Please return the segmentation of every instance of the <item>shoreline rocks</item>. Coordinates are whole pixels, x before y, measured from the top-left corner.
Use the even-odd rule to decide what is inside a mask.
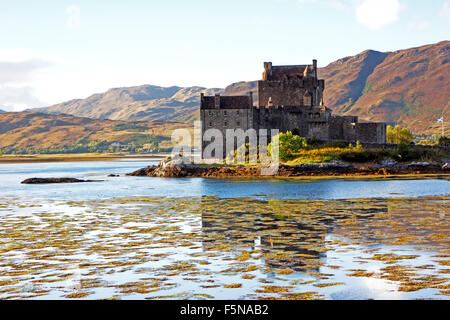
[[[30,178],[21,182],[21,184],[44,184],[65,183],[74,183],[93,182],[99,182],[102,180],[82,180],[74,178]]]
[[[445,163],[412,162],[404,164],[388,161],[377,164],[353,164],[336,161],[328,163],[321,163],[301,164],[293,166],[282,164],[278,166],[266,167],[255,167],[239,165],[229,166],[223,165],[203,165],[189,164],[188,159],[179,158],[174,160],[166,158],[157,165],[140,169],[126,175],[133,176],[164,177],[257,177],[271,177],[269,176],[282,177],[311,176],[347,176],[370,175],[396,175],[419,174],[450,174],[450,167]]]

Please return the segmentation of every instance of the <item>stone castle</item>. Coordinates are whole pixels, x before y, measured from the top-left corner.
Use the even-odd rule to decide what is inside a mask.
[[[202,127],[202,138],[204,132],[209,129],[217,129],[226,137],[225,130],[230,129],[255,129],[258,133],[260,129],[278,129],[282,132],[290,131],[294,134],[304,137],[328,142],[335,141],[342,141],[350,143],[359,143],[382,144],[386,143],[386,123],[358,122],[358,117],[333,115],[330,109],[324,106],[323,101],[325,81],[317,77],[317,61],[313,60],[313,65],[273,66],[271,62],[264,63],[264,70],[262,78],[257,84],[258,94],[258,103],[254,105],[252,94],[245,96],[207,96],[201,95],[200,112]],[[202,151],[210,143],[202,141]],[[223,155],[217,154],[217,158],[225,157],[225,149]]]

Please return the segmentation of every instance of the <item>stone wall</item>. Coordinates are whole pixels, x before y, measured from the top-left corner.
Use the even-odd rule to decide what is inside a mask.
[[[287,106],[292,105],[303,106],[303,96],[305,92],[302,81],[291,82],[275,81],[258,81],[258,102],[260,106],[267,107],[270,99],[273,105],[278,106]]]
[[[258,102],[259,106],[269,107],[269,100],[273,106],[318,106],[322,99],[324,82],[311,77],[307,78],[294,79],[290,80],[272,81],[268,80],[264,81],[258,81]]]
[[[358,121],[358,117],[354,116],[343,116],[333,115],[330,120],[330,128],[329,132],[330,132],[329,140],[332,141],[356,142],[356,125]]]
[[[223,151],[218,151],[218,154],[213,154],[213,157],[220,159],[224,158],[226,155],[226,139],[227,129],[233,129],[231,130],[241,129],[245,131],[253,127],[252,110],[251,111],[252,101],[252,96],[223,96],[217,95],[213,97],[206,97],[201,95],[200,115],[202,124],[202,138],[208,129],[209,130],[219,131],[222,136]],[[212,141],[205,141],[202,139],[202,152]],[[237,148],[240,146],[235,139],[233,149]]]
[[[356,123],[356,140],[362,143],[377,143],[381,144],[386,143],[386,123]]]
[[[246,131],[249,129],[254,129],[258,135],[260,129],[267,129],[269,135],[271,129],[277,129],[281,132],[290,131],[297,135],[311,139],[315,139],[323,141],[344,141],[350,143],[357,143],[355,142],[382,144],[386,143],[386,123],[358,123],[358,118],[353,116],[342,116],[332,115],[330,110],[318,107],[271,107],[267,108],[261,107],[253,107],[246,109],[207,109],[201,110],[202,132],[211,129],[217,130],[222,134],[223,140],[223,153],[216,156],[220,158],[226,157],[226,142],[227,129],[235,130],[240,129]],[[211,142],[207,141],[203,141],[202,146],[203,150]],[[234,142],[234,148],[238,148],[240,145],[236,139]]]
[[[251,109],[225,109],[227,110],[219,109],[209,109],[205,110],[201,110],[202,132],[202,136],[209,129],[214,129],[221,132],[223,139],[223,154],[212,155],[222,159],[226,153],[226,129],[241,129],[245,131],[252,127],[252,116]],[[202,150],[205,150],[206,146],[212,142],[208,141],[202,141]],[[233,148],[235,149],[239,147],[236,140]]]

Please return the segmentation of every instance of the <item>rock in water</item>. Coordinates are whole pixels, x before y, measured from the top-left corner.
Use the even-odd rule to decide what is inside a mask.
[[[138,176],[166,177],[183,177],[192,174],[191,171],[202,170],[190,164],[190,159],[179,157],[175,158],[177,159],[167,158],[163,160],[156,166],[149,166],[145,168],[136,171],[127,175]]]
[[[30,178],[20,182],[23,184],[40,184],[61,183],[73,183],[92,182],[97,182],[99,181],[91,180],[82,180],[74,178]]]

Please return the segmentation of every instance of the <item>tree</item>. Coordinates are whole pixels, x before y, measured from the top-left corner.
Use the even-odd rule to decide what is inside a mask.
[[[409,131],[409,130],[405,128],[401,128],[399,131],[398,138],[398,143],[401,144],[408,144],[412,142],[413,142],[414,139],[412,135]]]
[[[393,127],[389,125],[387,127],[386,137],[388,143],[399,144],[407,144],[412,143],[414,139],[412,135],[408,129],[400,127],[401,126],[397,125]]]
[[[298,152],[302,148],[307,147],[307,142],[305,138],[295,135],[293,135],[291,131],[287,131],[286,133],[282,133],[282,132],[278,134],[279,152],[279,158],[282,162],[290,159],[294,157],[294,153]],[[268,147],[269,153],[272,153],[273,145],[272,141]],[[276,141],[276,138],[272,140]]]
[[[394,143],[395,137],[394,139],[394,134],[393,127],[390,125],[387,126],[386,135],[386,139],[388,143]]]

